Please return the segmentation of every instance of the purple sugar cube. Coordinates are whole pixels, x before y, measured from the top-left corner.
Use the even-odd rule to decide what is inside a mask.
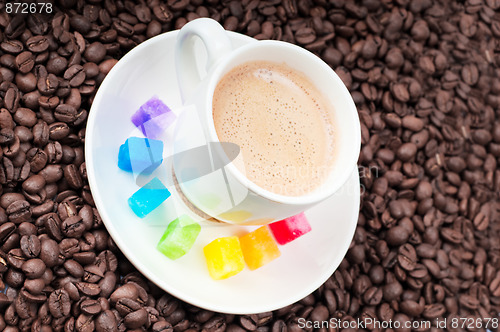
[[[162,134],[175,120],[176,116],[167,105],[166,105],[158,98],[154,96],[145,103],[132,115],[131,120],[135,126],[139,128],[146,137],[155,139],[160,138]]]

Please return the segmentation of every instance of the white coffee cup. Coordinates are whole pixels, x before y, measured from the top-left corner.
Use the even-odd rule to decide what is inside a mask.
[[[279,41],[255,41],[236,49],[232,48],[230,40],[225,30],[214,20],[206,18],[200,18],[187,23],[179,32],[175,48],[175,63],[182,100],[185,107],[179,118],[175,136],[173,168],[181,190],[188,200],[200,210],[215,218],[229,223],[248,224],[265,224],[295,215],[328,198],[342,187],[354,170],[360,151],[360,126],[357,111],[349,91],[333,70],[316,55],[296,45]],[[212,100],[214,91],[221,78],[232,69],[237,66],[250,61],[267,61],[284,63],[307,76],[332,104],[334,123],[337,136],[335,158],[329,174],[324,183],[315,190],[302,196],[286,196],[277,194],[264,189],[252,182],[235,165],[236,161],[241,163],[241,154],[234,160],[226,154],[224,144],[216,144],[219,140],[216,132],[212,115]],[[204,158],[182,157],[182,151],[209,145],[213,148],[202,150],[210,157],[213,171],[207,174],[205,165],[199,161]],[[207,52],[206,74],[203,78],[198,69],[194,45],[198,38],[202,40]]]

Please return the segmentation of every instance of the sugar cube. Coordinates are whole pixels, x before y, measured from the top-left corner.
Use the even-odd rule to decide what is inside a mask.
[[[133,211],[138,217],[143,218],[156,208],[171,195],[169,191],[158,178],[155,177],[149,182],[137,191],[128,199],[128,203],[130,207]]]
[[[278,244],[282,245],[286,244],[307,233],[311,231],[311,227],[304,213],[303,213],[272,223],[268,225]]]
[[[146,137],[153,138],[160,138],[164,131],[176,120],[176,116],[167,105],[166,105],[158,98],[154,96],[145,103],[132,115],[131,120],[135,126],[139,128]]]
[[[160,240],[157,246],[157,249],[170,259],[174,260],[179,258],[186,254],[191,249],[202,227],[197,223],[193,221],[193,219],[186,215],[182,215],[170,223]]]
[[[216,280],[225,279],[234,275],[242,271],[245,265],[243,255],[238,237],[236,236],[217,238],[203,248],[210,276]]]
[[[121,169],[138,175],[143,174],[145,175],[150,174],[163,162],[163,142],[158,140],[136,137],[130,137],[119,147],[118,162],[118,167]]]
[[[245,261],[250,270],[254,270],[268,263],[281,255],[280,251],[274,239],[269,230],[266,226],[261,226],[255,230],[239,238],[241,247]]]

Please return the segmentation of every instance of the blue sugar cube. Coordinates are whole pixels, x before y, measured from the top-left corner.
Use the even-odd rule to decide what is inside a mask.
[[[155,177],[149,182],[137,191],[128,199],[128,203],[133,212],[139,217],[143,218],[155,209],[164,201],[171,195],[169,191],[158,178]]]
[[[201,226],[193,221],[188,215],[183,215],[170,223],[160,240],[157,246],[157,249],[170,259],[174,260],[179,258],[186,254],[191,249],[201,229]]]
[[[164,104],[161,100],[156,97],[153,97],[145,103],[132,115],[131,120],[137,128],[139,128],[146,137],[153,138],[159,138],[162,134],[175,120],[176,116],[167,105]]]
[[[120,169],[140,175],[141,174],[147,175],[152,173],[163,161],[163,142],[161,141],[152,139],[135,137],[130,137],[119,147],[118,166]]]

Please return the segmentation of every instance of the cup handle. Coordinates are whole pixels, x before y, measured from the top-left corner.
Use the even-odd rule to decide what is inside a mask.
[[[198,85],[202,80],[196,66],[196,56],[194,49],[195,37],[199,37],[202,41],[207,51],[207,59],[206,68],[208,73],[218,60],[231,52],[232,48],[231,42],[225,30],[217,21],[207,18],[199,18],[188,23],[181,28],[177,37],[175,48],[175,63],[177,74],[177,78],[180,90],[182,102],[184,103],[195,90]]]

